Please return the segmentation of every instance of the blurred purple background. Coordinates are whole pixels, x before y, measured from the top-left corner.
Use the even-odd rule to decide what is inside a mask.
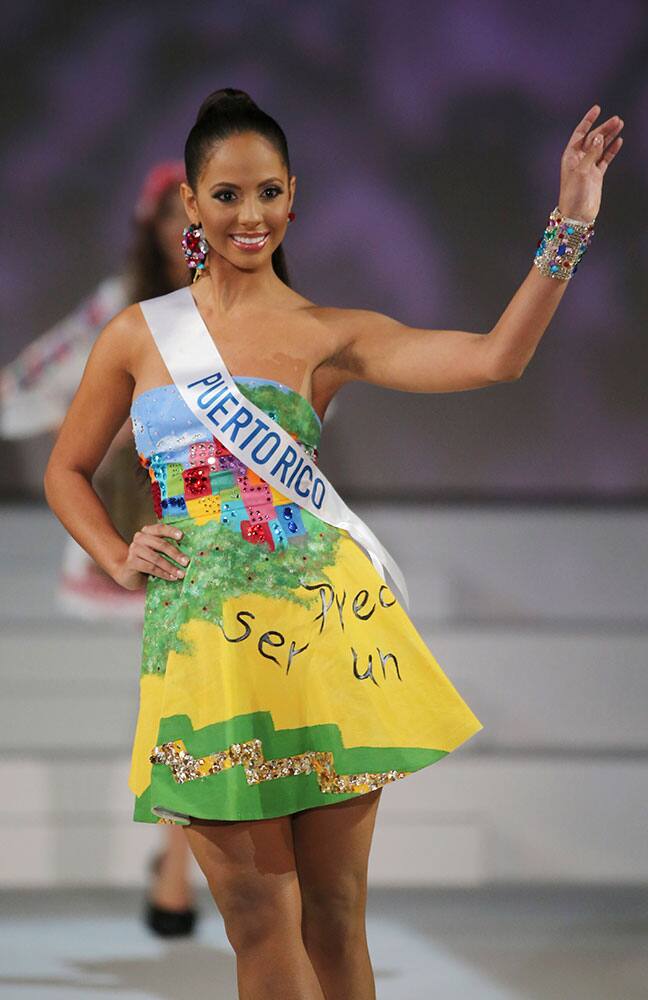
[[[324,434],[322,463],[346,497],[645,501],[648,492],[646,371],[648,111],[648,7],[640,1],[528,4],[467,0],[452,3],[276,2],[140,5],[23,2],[4,11],[4,149],[1,178],[7,251],[1,286],[2,364],[77,304],[102,278],[120,268],[130,235],[131,209],[143,174],[156,159],[178,155],[205,94],[222,86],[242,87],[285,128],[297,181],[296,216],[284,243],[294,287],[319,304],[376,309],[411,325],[485,332],[493,326],[529,269],[546,217],[558,199],[560,154],[574,126],[593,102],[603,106],[600,121],[617,112],[625,119],[624,148],[606,176],[597,236],[521,381],[455,394],[413,395],[357,385],[344,390]],[[17,486],[12,456],[30,447],[2,444],[5,485]]]

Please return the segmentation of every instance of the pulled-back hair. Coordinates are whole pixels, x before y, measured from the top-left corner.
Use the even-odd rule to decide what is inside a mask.
[[[259,134],[274,147],[284,164],[290,177],[290,165],[287,142],[284,132],[275,120],[261,109],[245,91],[232,88],[223,88],[212,93],[201,103],[195,123],[189,133],[185,145],[185,165],[188,184],[195,190],[200,173],[214,145],[232,136],[251,132]],[[272,265],[277,276],[291,288],[283,247],[279,245],[272,254]]]

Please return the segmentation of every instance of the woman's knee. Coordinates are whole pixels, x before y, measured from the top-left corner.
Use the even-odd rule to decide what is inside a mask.
[[[284,879],[239,874],[220,879],[217,885],[209,886],[223,919],[227,936],[234,950],[238,953],[254,948],[279,935],[289,935],[299,931],[301,914],[298,886],[291,887]]]
[[[367,892],[366,874],[362,873],[349,873],[344,876],[314,884],[302,885],[302,923],[305,937],[320,947],[336,951],[353,947],[358,938],[365,936],[365,915]]]

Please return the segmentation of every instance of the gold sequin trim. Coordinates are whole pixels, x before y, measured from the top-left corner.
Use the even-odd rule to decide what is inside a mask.
[[[406,776],[409,772],[394,770],[378,773],[338,774],[335,769],[333,753],[325,751],[311,751],[283,758],[265,759],[261,739],[255,739],[239,744],[233,744],[221,751],[196,759],[187,750],[182,739],[156,746],[150,756],[150,763],[168,764],[176,782],[181,783],[221,772],[236,765],[244,766],[247,783],[251,785],[281,777],[315,773],[321,791],[327,793],[369,792]]]

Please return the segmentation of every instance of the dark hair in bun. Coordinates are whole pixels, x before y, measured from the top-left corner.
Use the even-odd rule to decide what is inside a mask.
[[[260,108],[245,91],[232,88],[223,88],[212,93],[201,103],[194,126],[190,131],[185,144],[185,166],[188,183],[195,190],[202,168],[213,146],[231,136],[254,132],[266,139],[276,150],[290,175],[290,162],[285,134],[277,122]],[[271,256],[274,272],[290,287],[290,282],[283,247],[279,245]]]

